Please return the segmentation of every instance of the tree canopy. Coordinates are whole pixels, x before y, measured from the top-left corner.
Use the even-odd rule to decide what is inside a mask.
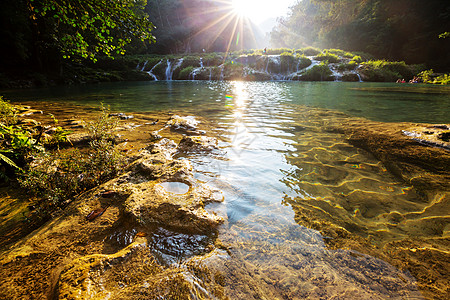
[[[0,37],[2,44],[1,54],[3,62],[26,63],[30,58],[38,61],[48,56],[52,58],[90,59],[95,61],[97,54],[110,56],[114,54],[124,54],[127,46],[133,39],[153,41],[154,37],[150,33],[154,27],[144,12],[146,0],[16,0],[2,4],[2,12],[0,16],[2,20],[2,30]]]
[[[406,61],[410,63],[427,63],[432,67],[446,69],[450,69],[450,40],[442,38],[449,29],[450,19],[450,2],[438,0],[399,0],[395,1],[387,0],[301,0],[291,7],[289,15],[278,20],[278,25],[271,34],[271,42],[279,47],[297,47],[314,46],[326,48],[338,48],[346,50],[367,52],[379,57]]]

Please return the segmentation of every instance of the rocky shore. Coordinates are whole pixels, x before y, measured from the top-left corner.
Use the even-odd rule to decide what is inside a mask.
[[[116,114],[121,120],[114,136],[118,148],[127,158],[127,163],[120,175],[75,197],[65,209],[55,214],[54,218],[25,236],[26,229],[8,236],[7,231],[28,226],[25,217],[33,213],[32,199],[25,199],[28,195],[2,194],[3,202],[17,209],[6,210],[2,233],[6,238],[0,249],[0,271],[4,278],[0,284],[0,299],[102,299],[106,297],[113,299],[224,299],[301,298],[310,299],[335,295],[345,298],[384,298],[393,293],[408,298],[444,299],[447,292],[450,242],[447,210],[450,198],[450,155],[447,138],[448,124],[381,123],[346,116],[335,112],[307,108],[307,112],[323,129],[344,136],[349,143],[372,154],[399,180],[411,187],[404,190],[409,203],[391,204],[377,198],[367,199],[354,193],[333,198],[334,208],[299,198],[283,199],[295,213],[295,226],[281,224],[277,229],[263,226],[275,221],[259,216],[249,216],[248,222],[261,224],[258,228],[249,227],[245,238],[235,232],[236,226],[245,227],[246,223],[230,225],[225,214],[209,210],[206,204],[224,201],[222,192],[196,179],[190,162],[183,157],[190,152],[207,154],[218,150],[217,138],[208,135],[211,130],[205,120],[175,112],[163,112],[155,114]],[[90,119],[96,110],[83,107],[62,107],[48,103],[28,115],[33,126],[47,118],[40,110],[51,112],[65,128],[74,130],[69,137],[73,146],[81,146],[89,141],[81,120]],[[356,211],[350,218],[343,210]]]

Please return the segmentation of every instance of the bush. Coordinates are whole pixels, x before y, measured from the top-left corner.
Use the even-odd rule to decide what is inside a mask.
[[[314,66],[310,69],[303,73],[299,79],[303,81],[331,81],[335,79],[331,76],[332,74],[331,70],[329,68],[327,63],[323,62],[318,65]]]
[[[122,157],[115,148],[111,141],[101,140],[91,142],[90,149],[83,152],[78,149],[67,150],[63,151],[59,150],[53,153],[42,153],[38,155],[28,169],[24,172],[19,181],[22,187],[28,190],[43,200],[40,203],[40,211],[45,214],[49,214],[56,210],[65,206],[76,195],[84,191],[103,183],[117,175],[124,166]]]
[[[187,66],[189,67],[186,67],[179,72],[178,77],[177,79],[182,80],[187,80],[191,79],[190,76],[194,69],[195,68],[191,66]]]
[[[336,63],[340,61],[341,60],[340,57],[334,54],[327,52],[329,51],[323,51],[325,52],[321,53],[314,57],[315,60],[324,61],[326,60],[327,61],[330,63]]]
[[[353,60],[346,64],[344,63],[339,64],[337,67],[338,70],[341,71],[346,71],[353,70],[359,65],[354,61]]]
[[[355,56],[351,53],[340,49],[329,49],[325,51],[329,52],[328,53],[337,55],[341,57],[347,58],[351,58]]]
[[[391,62],[383,60],[370,60],[361,64],[362,68],[361,73],[366,77],[365,80],[368,81],[379,81],[390,82],[395,81],[400,78],[404,78],[408,80],[413,77],[417,69],[421,68],[421,66],[415,65],[406,65],[406,63],[402,61],[400,62]]]
[[[266,54],[269,55],[279,55],[283,53],[289,53],[293,54],[294,50],[293,49],[285,48],[277,48],[275,49],[266,49]]]
[[[364,61],[363,60],[361,56],[357,55],[355,55],[352,59],[352,61],[356,63],[360,63]]]
[[[450,74],[444,74],[438,75],[434,73],[432,69],[428,70],[425,70],[419,73],[418,76],[419,77],[421,82],[425,83],[436,84],[440,84],[445,85],[450,84]]]
[[[298,55],[298,59],[297,66],[298,70],[301,70],[311,65],[311,60],[303,55],[299,56]]]
[[[302,48],[298,50],[299,52],[304,54],[306,56],[315,56],[321,53],[322,51],[320,49],[312,47],[305,47],[307,48]]]
[[[284,52],[280,54],[281,73],[287,73],[292,72],[292,70],[296,69],[297,63],[296,65],[296,60],[292,52]]]
[[[3,100],[3,96],[0,96],[0,123],[6,126],[17,124],[17,108],[12,105],[7,101]]]
[[[42,199],[39,205],[39,211],[45,215],[49,215],[56,210],[64,207],[76,195],[86,190],[94,187],[111,179],[118,174],[124,166],[124,160],[115,147],[111,139],[112,132],[117,124],[117,119],[110,116],[109,110],[102,105],[101,111],[97,119],[91,122],[86,122],[88,131],[92,138],[88,149],[83,149],[59,150],[52,152],[48,152],[34,153],[34,159],[22,173],[19,179],[21,186]]]

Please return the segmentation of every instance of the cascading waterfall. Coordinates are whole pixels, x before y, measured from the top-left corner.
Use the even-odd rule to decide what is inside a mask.
[[[145,61],[145,64],[144,62],[142,69],[141,67],[141,72],[143,72],[144,71],[146,66],[148,62],[149,61]]]
[[[169,60],[167,60],[167,65],[165,73],[165,79],[169,81],[172,80],[172,74],[171,65],[171,61]]]
[[[297,59],[297,62],[291,62],[283,60],[283,57],[279,55],[265,55],[255,58],[241,57],[235,60],[244,65],[242,76],[245,78],[259,78],[258,80],[300,80],[304,73],[323,62],[314,59],[314,56],[306,56],[312,63],[304,68],[301,67],[302,63],[302,59]],[[203,59],[199,57],[198,66],[193,69],[189,75],[189,79],[194,80],[211,80],[215,79],[222,80],[226,77],[224,73],[225,65],[213,66],[205,66]],[[164,73],[165,79],[169,81],[173,80],[175,70],[179,70],[183,63],[183,57],[177,60],[171,59],[164,59],[160,61],[147,72],[154,80],[158,80],[157,76],[153,74],[153,70],[161,64],[166,64]],[[342,71],[338,69],[338,63],[330,63],[328,66],[335,81],[356,81],[363,82],[357,69]],[[136,70],[144,71],[149,62],[147,61],[138,65]],[[339,64],[348,63],[346,58],[342,58]],[[220,68],[220,73],[217,74],[212,72],[216,68]],[[160,74],[159,70],[157,73]]]
[[[158,63],[153,66],[151,70],[147,72],[149,75],[153,77],[155,81],[158,81],[158,78],[152,73],[155,68],[162,63],[163,60],[160,60]]]

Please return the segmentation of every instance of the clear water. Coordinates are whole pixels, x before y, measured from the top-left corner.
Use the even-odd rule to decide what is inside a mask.
[[[197,178],[222,191],[225,201],[207,208],[225,216],[228,221],[220,231],[219,238],[230,247],[231,257],[225,258],[237,264],[236,270],[229,266],[227,277],[257,285],[261,291],[248,291],[240,285],[230,283],[229,292],[232,298],[261,293],[275,297],[325,299],[334,297],[383,299],[401,297],[421,298],[413,277],[408,273],[397,269],[380,259],[353,251],[350,243],[341,250],[327,249],[325,238],[317,231],[298,224],[303,212],[308,212],[319,221],[343,227],[353,234],[370,240],[379,247],[390,241],[428,237],[430,233],[425,230],[421,231],[422,212],[429,208],[414,192],[412,188],[397,180],[371,155],[348,144],[342,135],[325,131],[323,124],[337,116],[332,110],[345,113],[349,117],[363,117],[374,121],[444,123],[450,123],[450,88],[435,86],[362,83],[245,82],[147,82],[143,83],[118,83],[20,91],[6,91],[2,94],[13,100],[40,100],[95,105],[101,102],[110,105],[113,110],[128,112],[163,111],[170,110],[200,116],[213,124],[214,132],[220,139],[220,151],[209,155],[190,153],[188,158],[193,162]],[[250,270],[257,270],[258,278],[247,277],[238,271],[241,265]],[[393,212],[406,222],[392,226]],[[173,253],[186,253],[180,250]]]

